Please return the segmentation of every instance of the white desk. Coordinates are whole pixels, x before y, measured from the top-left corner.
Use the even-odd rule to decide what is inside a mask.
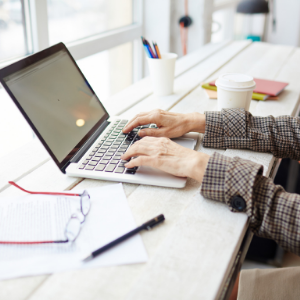
[[[227,279],[230,275],[247,229],[247,218],[245,214],[231,213],[225,205],[204,199],[199,193],[200,187],[199,182],[189,179],[185,188],[180,190],[174,189],[128,184],[123,185],[137,224],[164,212],[167,222],[150,232],[141,233],[142,238],[149,256],[149,261],[145,264],[110,267],[16,279],[0,282],[0,299],[6,300],[91,299],[150,299],[219,299],[223,294]],[[176,112],[184,112],[216,110],[216,100],[209,100],[200,86],[201,82],[216,78],[222,72],[242,72],[256,77],[286,81],[290,84],[277,101],[256,102],[252,101],[250,111],[255,115],[296,115],[299,104],[300,49],[290,47],[245,41],[231,42],[227,41],[220,44],[210,44],[179,60],[176,66],[175,95],[159,98],[152,95],[149,78],[144,79],[116,95],[105,103],[110,114],[130,118],[139,112],[159,108]],[[70,178],[62,174],[38,142],[32,142],[22,149],[23,158],[17,162],[15,152],[0,160],[1,169],[0,182],[0,197],[21,194],[18,190],[7,185],[7,180],[17,180],[20,185],[33,190],[65,190],[75,188],[86,188],[111,184],[111,182]],[[237,155],[265,165],[265,175],[269,176],[275,161],[273,155],[243,150],[215,150],[231,157]],[[202,148],[200,139],[197,150],[211,154],[215,149]]]

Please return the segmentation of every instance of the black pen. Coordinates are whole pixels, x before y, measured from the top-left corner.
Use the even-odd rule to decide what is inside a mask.
[[[101,254],[102,253],[118,244],[138,233],[143,230],[148,230],[152,229],[152,228],[165,220],[165,218],[163,214],[160,215],[143,224],[135,229],[120,237],[106,245],[94,251],[88,256],[84,259],[82,260],[86,262]]]

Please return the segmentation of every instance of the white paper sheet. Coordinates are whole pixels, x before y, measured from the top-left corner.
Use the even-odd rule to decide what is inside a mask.
[[[0,279],[7,279],[16,277],[49,273],[58,272],[74,269],[147,262],[147,254],[139,234],[135,236],[102,254],[89,262],[83,263],[81,259],[92,251],[97,249],[118,237],[137,227],[135,223],[131,212],[123,189],[122,184],[117,184],[88,190],[91,197],[92,207],[83,225],[80,233],[76,241],[72,244],[17,245],[0,245]],[[8,199],[1,199],[0,208],[4,207],[3,204],[8,206],[4,209],[1,209],[3,215],[8,212],[13,213],[12,206],[18,207],[20,215],[25,214],[22,220],[26,226],[24,230],[41,223],[41,227],[48,230],[48,237],[57,238],[63,238],[64,226],[70,215],[78,208],[79,204],[78,199],[74,198],[70,201],[71,197],[53,197],[52,200],[59,203],[52,205],[48,203],[50,197],[42,196],[38,205],[32,210],[24,210],[24,203],[28,202],[28,208],[36,202],[38,196],[27,196],[18,200]],[[1,240],[6,237],[7,227],[1,232],[1,225],[0,228],[0,234]],[[36,236],[24,236],[18,237],[26,241],[29,237],[33,240],[38,237]],[[35,223],[25,224],[31,219],[35,219]],[[36,219],[34,215],[29,214],[33,212],[40,214]],[[39,237],[44,239],[43,233],[39,231]],[[18,233],[12,231],[15,236],[14,240],[16,240]],[[57,208],[61,213],[60,217],[57,214]]]

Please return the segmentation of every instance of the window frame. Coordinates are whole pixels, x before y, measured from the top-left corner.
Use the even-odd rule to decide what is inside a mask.
[[[142,48],[138,42],[140,37],[143,33],[143,14],[144,0],[133,0],[133,23],[130,25],[121,27],[94,35],[73,42],[65,43],[75,60],[77,60],[110,49],[129,42],[133,42],[133,83],[143,78],[143,57]],[[47,0],[21,0],[22,6],[22,13],[25,18],[23,24],[25,37],[27,42],[26,47],[30,52],[35,53],[49,47],[50,46],[49,35],[47,5]],[[0,68],[1,68],[29,55],[27,55],[16,58],[0,62]]]

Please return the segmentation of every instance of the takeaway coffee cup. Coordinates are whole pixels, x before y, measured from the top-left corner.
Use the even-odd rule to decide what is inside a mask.
[[[224,108],[243,108],[248,112],[252,96],[253,90],[256,85],[252,77],[247,75],[235,73],[228,73],[220,76],[216,81],[217,90],[218,96],[218,110],[220,111]]]
[[[164,96],[168,95],[173,94],[174,77],[175,69],[175,62],[177,58],[177,54],[173,53],[161,53],[161,59],[147,57],[148,65],[149,65],[150,75],[153,87],[154,94],[157,96]]]

